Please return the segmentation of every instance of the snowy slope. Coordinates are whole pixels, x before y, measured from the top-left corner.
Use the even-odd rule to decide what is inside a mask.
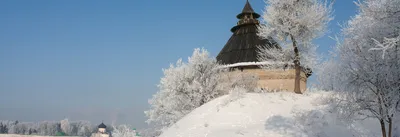
[[[379,130],[376,126],[378,123],[372,120],[365,120],[361,123],[351,124],[347,124],[338,120],[335,115],[326,110],[327,105],[323,105],[323,96],[328,96],[331,94],[326,92],[309,93],[302,95],[284,92],[278,93],[247,93],[238,98],[238,95],[227,95],[216,99],[196,109],[175,124],[164,132],[160,137],[286,137],[293,136],[297,137],[308,136],[338,137],[365,136],[380,136]],[[364,125],[375,125],[368,127]]]

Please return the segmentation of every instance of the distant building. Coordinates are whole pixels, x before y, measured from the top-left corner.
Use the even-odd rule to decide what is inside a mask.
[[[258,19],[261,16],[255,12],[249,2],[247,1],[241,13],[236,16],[239,20],[236,25],[231,29],[232,35],[218,55],[216,60],[231,70],[229,73],[232,73],[234,77],[237,74],[243,73],[245,72],[254,74],[259,77],[258,83],[258,87],[262,89],[277,90],[283,90],[294,91],[295,74],[295,70],[292,66],[288,66],[285,70],[262,70],[259,66],[266,62],[258,62],[258,50],[257,46],[266,46],[266,48],[273,48],[282,49],[272,38],[268,39],[261,39],[257,34],[260,23]],[[301,73],[301,77],[300,86],[302,92],[304,92],[306,88],[307,78],[311,75],[311,71],[304,71],[308,69],[304,69]]]
[[[107,126],[102,122],[98,127],[98,131],[96,133],[92,133],[91,137],[110,137],[110,133],[106,131]]]

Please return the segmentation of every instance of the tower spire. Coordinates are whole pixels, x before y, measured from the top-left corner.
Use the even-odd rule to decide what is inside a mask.
[[[261,16],[255,12],[252,7],[249,1],[250,0],[246,0],[246,3],[241,13],[237,15],[237,18],[240,19],[244,16],[242,15],[248,14],[252,14],[255,18],[259,18]]]
[[[254,11],[251,5],[248,0],[246,0],[246,2],[245,6],[242,11],[242,13],[254,13]]]
[[[254,11],[249,1],[250,0],[246,0],[246,3],[241,13],[237,15],[237,18],[240,20],[236,23],[238,24],[232,28],[231,31],[234,32],[239,28],[244,25],[254,24],[257,25],[259,24],[259,21],[256,19],[260,17],[260,15],[255,12]]]

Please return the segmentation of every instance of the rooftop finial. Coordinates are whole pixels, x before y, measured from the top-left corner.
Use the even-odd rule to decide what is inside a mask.
[[[254,11],[249,1],[247,0],[246,1],[245,7],[244,7],[242,12],[245,13],[254,13]]]
[[[250,0],[246,0],[246,3],[242,11],[238,16],[237,14],[237,18],[240,19],[242,18],[244,14],[253,14],[254,18],[258,18],[261,16],[255,12],[252,7],[249,1]]]

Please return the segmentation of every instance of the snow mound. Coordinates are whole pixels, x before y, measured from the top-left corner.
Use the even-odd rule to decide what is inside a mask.
[[[328,111],[328,106],[323,98],[332,94],[328,92],[323,92],[307,93],[302,95],[285,92],[280,92],[276,93],[247,93],[226,95],[216,99],[196,109],[183,118],[170,128],[164,131],[160,137],[291,137],[312,137],[317,136],[330,137],[375,136],[379,136],[381,132],[369,129],[378,129],[376,121],[370,120],[364,120],[363,123],[354,123],[350,124],[337,120],[336,115]],[[367,127],[364,125],[375,125],[371,127]]]

